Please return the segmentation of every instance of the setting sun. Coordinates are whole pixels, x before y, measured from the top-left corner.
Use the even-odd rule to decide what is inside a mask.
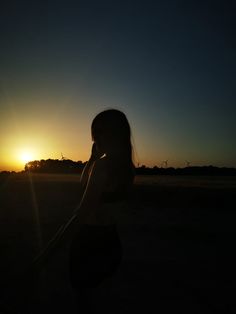
[[[26,163],[32,160],[33,156],[33,154],[31,152],[27,151],[22,151],[20,154],[19,158],[21,162]]]

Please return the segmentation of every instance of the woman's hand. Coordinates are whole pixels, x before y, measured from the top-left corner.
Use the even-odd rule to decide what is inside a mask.
[[[103,155],[103,153],[99,152],[97,148],[96,144],[94,141],[92,148],[91,155],[90,159],[95,160],[100,159]]]

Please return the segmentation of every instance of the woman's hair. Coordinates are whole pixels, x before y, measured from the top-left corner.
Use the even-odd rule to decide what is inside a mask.
[[[103,140],[111,150],[116,151],[111,160],[112,164],[111,166],[113,170],[118,167],[120,170],[121,166],[124,174],[133,174],[130,176],[134,176],[134,167],[133,160],[132,156],[133,152],[131,141],[131,131],[129,123],[127,118],[125,114],[119,110],[113,109],[109,109],[99,113],[92,122],[91,131],[93,140],[95,140],[102,136]]]

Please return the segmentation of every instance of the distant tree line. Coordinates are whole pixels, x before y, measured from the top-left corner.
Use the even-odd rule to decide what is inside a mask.
[[[137,175],[236,175],[236,168],[230,168],[222,167],[222,168],[211,166],[190,166],[183,168],[163,167],[159,167],[155,166],[152,168],[143,165],[135,169]],[[48,159],[46,160],[37,160],[28,162],[25,166],[25,171],[29,171],[37,173],[81,173],[86,163],[87,162],[77,161],[77,162],[67,159],[57,160],[59,159]]]
[[[230,175],[228,176],[236,175],[236,168],[219,167],[211,166],[213,165],[207,166],[190,166],[182,168],[175,168],[171,167],[165,168],[155,166],[152,168],[146,167],[145,165],[141,165],[143,166],[136,168],[136,174],[139,175],[208,175],[226,175],[224,176]]]
[[[59,159],[49,159],[45,160],[41,159],[43,160],[37,160],[31,161],[25,164],[25,171],[30,171],[36,173],[81,173],[86,163],[87,162],[77,161],[77,162],[67,159],[57,160]]]
[[[236,175],[236,168],[219,167],[211,166],[188,166],[183,168],[163,167],[159,167],[155,166],[152,168],[143,165],[135,168],[136,175],[210,175],[219,175],[232,176]],[[25,164],[24,171],[29,171],[35,173],[73,173],[78,174],[82,173],[84,167],[87,162],[77,161],[76,162],[68,159],[49,159],[45,160],[37,160],[31,161]],[[2,174],[9,174],[14,172],[1,171]]]

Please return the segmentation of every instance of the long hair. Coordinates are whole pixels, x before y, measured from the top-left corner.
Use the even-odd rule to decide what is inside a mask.
[[[115,169],[122,170],[122,173],[129,177],[133,179],[134,175],[133,150],[131,140],[131,131],[129,123],[126,115],[122,112],[116,109],[108,109],[101,112],[93,119],[91,128],[92,138],[96,141],[101,135],[108,146],[115,151],[112,160],[110,160],[112,170],[115,171]]]

